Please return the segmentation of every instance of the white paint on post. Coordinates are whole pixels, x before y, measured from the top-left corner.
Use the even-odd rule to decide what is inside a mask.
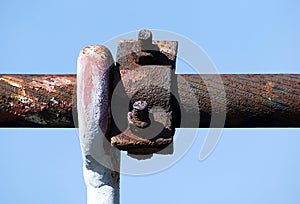
[[[83,159],[83,167],[84,177],[87,188],[87,204],[119,204],[119,178],[120,156],[119,151],[112,147],[106,137],[110,137],[110,84],[109,77],[110,69],[114,62],[110,52],[105,46],[87,46],[80,52],[77,63],[77,101],[78,119],[79,133]]]

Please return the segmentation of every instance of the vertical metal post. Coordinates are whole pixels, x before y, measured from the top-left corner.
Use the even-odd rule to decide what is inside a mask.
[[[103,46],[87,46],[79,54],[77,65],[77,101],[78,119],[79,133],[83,159],[84,163],[83,165],[84,177],[87,188],[87,204],[119,204],[119,178],[120,152],[111,146],[108,139],[111,133],[110,112],[109,113],[110,99],[110,69],[114,64],[112,56],[109,50]]]

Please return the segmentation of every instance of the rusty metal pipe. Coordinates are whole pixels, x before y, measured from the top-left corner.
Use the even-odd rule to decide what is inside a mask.
[[[210,127],[211,117],[212,114],[221,114],[225,110],[218,109],[225,100],[226,110],[225,128],[261,127],[300,127],[300,74],[221,74],[221,82],[216,75],[192,75],[184,74],[182,75],[177,75],[177,81],[175,85],[177,98],[179,102],[181,110],[181,123],[180,128]],[[76,80],[76,75],[0,75],[0,127],[63,127],[74,128],[74,123],[72,113],[72,97]],[[224,90],[227,98],[219,97],[222,90],[219,90],[220,85],[224,85]],[[213,96],[214,101],[220,103],[214,104],[216,108],[212,113],[211,100]],[[195,117],[200,117],[200,122],[196,124],[193,122]],[[196,100],[196,105],[192,102]]]
[[[179,76],[183,78],[184,83],[178,79],[178,89],[180,101],[183,111],[184,116],[181,117],[181,127],[189,127],[193,128],[200,127],[222,127],[222,123],[218,126],[210,126],[211,119],[211,115],[223,114],[222,104],[226,104],[226,118],[224,127],[229,128],[277,127],[300,127],[300,74],[233,74],[211,75],[186,75],[188,74]],[[200,116],[200,124],[193,124],[194,118]],[[198,103],[198,108],[191,102],[196,99]],[[220,97],[225,90],[226,98]],[[214,104],[215,109],[212,109],[212,101]],[[188,81],[189,87],[184,85]]]
[[[76,80],[76,75],[24,75],[0,75],[0,127],[74,127],[74,124],[72,114],[72,97]]]

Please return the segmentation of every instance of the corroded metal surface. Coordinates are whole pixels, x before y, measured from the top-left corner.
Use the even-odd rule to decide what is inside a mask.
[[[181,125],[176,127],[186,128],[209,127],[211,116],[211,106],[210,97],[205,83],[203,78],[210,78],[212,90],[219,91],[213,86],[223,82],[226,93],[226,99],[227,113],[225,128],[230,127],[235,128],[252,127],[300,127],[300,74],[221,74],[222,82],[218,81],[214,81],[214,75],[177,75],[183,78],[189,84],[179,81],[174,86],[178,87],[179,100],[181,111],[187,115],[181,115]],[[0,75],[0,127],[74,127],[72,116],[72,95],[76,79],[76,75]],[[125,71],[121,71],[121,79],[129,72],[134,72],[134,70],[129,70]],[[200,115],[200,124],[194,125],[193,120]],[[127,108],[123,118],[127,119],[127,113],[129,110],[129,103]],[[196,107],[192,100],[196,98],[197,102]],[[216,99],[221,102],[224,99]],[[126,86],[130,86],[129,82]]]
[[[172,138],[171,135],[167,136],[164,132],[157,136],[159,139],[150,140],[139,137],[146,134],[144,132],[140,135],[128,128],[121,134],[117,136],[111,138],[111,143],[122,150],[126,151],[130,154],[145,154],[143,155],[152,154],[158,152],[162,154],[169,154],[173,152]],[[167,138],[162,138],[165,137]]]
[[[218,111],[223,111],[218,109],[225,100],[226,106],[226,116],[225,127],[230,127],[235,128],[242,127],[300,127],[300,74],[222,74],[221,77],[222,81],[219,81],[217,75],[179,75],[189,83],[188,87],[183,84],[178,83],[178,89],[180,98],[180,102],[184,108],[185,115],[182,119],[182,127],[209,127],[212,114],[219,114]],[[217,96],[220,91],[216,88],[223,83],[226,95],[225,99]],[[211,105],[211,95],[214,95],[216,103],[215,106],[216,108],[215,113],[212,112]],[[200,124],[191,125],[193,118],[200,116]],[[195,97],[198,102],[198,107],[195,107],[191,102]],[[208,93],[208,84],[215,94]]]
[[[117,60],[117,64],[122,65],[122,69],[133,69],[141,65],[170,65],[175,68],[176,57],[178,46],[178,42],[174,41],[152,41],[154,47],[151,48],[148,53],[154,57],[148,60],[149,56],[146,52],[141,53],[138,42],[137,40],[120,40],[118,47]],[[146,59],[140,61],[141,63],[138,62],[138,58],[142,58],[141,57]]]
[[[141,101],[146,102],[149,109],[149,125],[140,128],[129,119],[127,128],[111,138],[111,144],[122,150],[125,150],[132,154],[151,154],[160,151],[170,144],[172,147],[172,139],[175,132],[175,126],[173,119],[175,115],[172,97],[172,81],[175,75],[175,66],[178,43],[174,41],[152,41],[152,35],[150,31],[146,30],[140,31],[138,40],[128,40],[119,42],[117,57],[117,68],[121,75],[121,80],[123,88],[118,90],[124,91],[124,97],[121,101],[128,101],[129,105],[120,105],[125,108],[129,107],[128,114],[132,114],[134,111],[132,107],[136,102]],[[113,117],[115,120],[119,116],[113,113]],[[111,105],[112,112],[114,112],[115,106]]]
[[[72,94],[74,90],[75,83],[75,79],[74,75],[0,75],[0,127],[73,127],[72,106]]]

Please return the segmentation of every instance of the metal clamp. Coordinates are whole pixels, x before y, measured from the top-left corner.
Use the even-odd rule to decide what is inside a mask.
[[[119,69],[124,90],[129,102],[128,113],[128,125],[127,129],[116,135],[111,138],[111,144],[121,150],[124,150],[131,154],[140,155],[146,155],[159,152],[165,154],[173,153],[173,136],[175,132],[174,117],[174,102],[172,82],[174,79],[176,58],[178,43],[175,41],[153,41],[151,31],[147,30],[141,30],[138,35],[138,40],[123,40],[119,42],[117,57],[117,68]]]

